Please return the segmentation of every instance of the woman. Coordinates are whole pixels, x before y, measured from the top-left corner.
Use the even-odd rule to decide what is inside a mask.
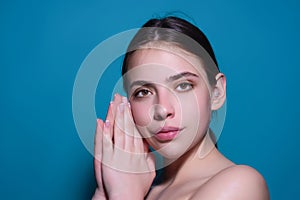
[[[260,200],[269,199],[268,189],[262,176],[254,168],[235,164],[223,156],[216,147],[213,134],[209,127],[212,113],[222,107],[226,98],[226,78],[219,70],[216,59],[211,46],[204,34],[196,27],[185,20],[173,16],[164,18],[149,20],[136,35],[131,42],[124,59],[122,70],[124,85],[128,98],[116,94],[113,101],[109,107],[106,121],[98,120],[95,139],[95,172],[98,185],[93,199],[203,199],[207,200],[214,199],[230,200],[239,199]],[[160,168],[149,150],[149,146],[164,158],[163,171],[157,184],[153,184],[156,169]]]

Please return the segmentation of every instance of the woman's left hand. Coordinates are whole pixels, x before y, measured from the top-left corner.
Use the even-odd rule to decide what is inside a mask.
[[[155,161],[154,156],[149,153],[147,145],[145,144],[136,127],[133,121],[129,103],[128,103],[126,98],[116,94],[114,102],[110,104],[111,109],[108,113],[107,119],[103,127],[102,152],[103,152],[102,175],[105,188],[109,199],[144,199],[150,188],[155,176]]]

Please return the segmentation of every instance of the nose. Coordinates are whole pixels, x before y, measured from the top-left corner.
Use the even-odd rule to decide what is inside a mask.
[[[153,116],[154,120],[161,121],[165,120],[168,118],[172,118],[175,116],[174,103],[174,94],[173,94],[165,88],[165,91],[158,93],[157,98],[157,104],[154,105],[154,112]]]

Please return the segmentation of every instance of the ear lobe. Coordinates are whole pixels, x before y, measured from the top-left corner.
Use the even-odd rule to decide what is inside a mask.
[[[213,89],[212,93],[211,102],[211,110],[217,110],[222,107],[226,99],[226,78],[224,74],[220,73],[219,72],[216,76],[216,84]]]

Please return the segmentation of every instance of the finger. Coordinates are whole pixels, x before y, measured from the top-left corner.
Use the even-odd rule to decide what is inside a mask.
[[[124,149],[124,115],[124,107],[125,107],[124,103],[120,103],[117,109],[115,120],[113,135],[114,139],[115,148]]]
[[[122,103],[122,99],[121,95],[117,94],[115,94],[114,97],[113,101],[114,107],[112,109],[112,118],[108,119],[112,122],[112,127],[114,124],[114,120],[116,115],[117,109],[120,103]]]
[[[109,104],[111,104],[111,106],[107,115],[107,120],[111,121],[110,122],[111,127],[114,127],[115,119],[118,107],[121,102],[122,104],[122,98],[119,94],[115,94],[114,97],[113,101]],[[110,135],[113,141],[114,141],[113,134],[113,128],[110,130],[112,130],[111,135]]]
[[[127,114],[128,120],[127,118],[129,125],[130,123],[131,127],[129,134],[131,136],[132,140],[130,142],[131,146],[135,149],[134,151],[139,153],[143,153],[144,152],[143,148],[143,139],[141,135],[137,129],[134,122],[131,110],[131,107],[130,102],[127,103],[128,107]]]
[[[114,102],[110,102],[110,103],[107,114],[106,118],[106,122],[110,122],[109,123],[110,126],[114,121],[114,106],[115,108]],[[111,131],[108,132],[108,136],[110,137],[111,140],[113,137],[113,129],[107,129]]]
[[[134,127],[133,136],[133,144],[136,152],[142,153],[146,152],[144,150],[144,146],[142,137],[136,128],[137,127]]]
[[[94,142],[94,153],[95,159],[96,159],[101,162],[102,154],[102,144],[103,128],[103,124],[104,124],[102,120],[101,119],[97,119],[96,130]]]
[[[113,109],[114,109],[112,105],[112,104],[115,102],[111,101],[107,112],[106,119],[106,120],[110,120],[108,121],[112,122],[114,118],[114,114]]]
[[[111,136],[110,137],[112,130],[111,130],[112,128],[110,122],[111,121],[106,120],[104,124],[103,129],[102,150],[102,159],[105,164],[107,164],[107,163],[111,157],[113,150],[113,144]]]
[[[135,152],[134,141],[134,130],[135,126],[133,122],[132,116],[130,111],[129,104],[127,103],[125,103],[124,118],[124,125],[125,143],[125,150],[128,152]],[[127,102],[127,101],[128,100],[124,101]]]
[[[94,156],[94,166],[96,179],[99,187],[103,186],[102,185],[102,172],[101,168],[102,164],[101,165],[102,159],[102,141],[103,125],[103,121],[99,119],[97,119],[96,132],[95,136]]]

